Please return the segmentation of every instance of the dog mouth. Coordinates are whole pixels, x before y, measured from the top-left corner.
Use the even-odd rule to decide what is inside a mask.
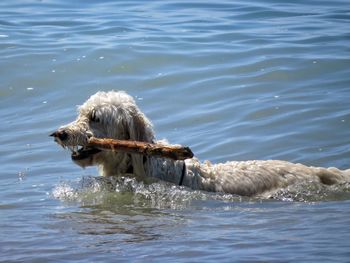
[[[68,148],[71,152],[71,157],[73,161],[81,161],[87,159],[100,152],[102,151],[92,146],[85,145],[85,140],[82,144],[72,145],[71,142],[65,142],[66,137],[67,139],[67,135],[66,133],[61,131],[62,132],[55,132],[50,135],[54,137],[54,141],[65,149],[67,149]]]
[[[71,157],[73,161],[77,161],[82,160],[89,158],[94,155],[102,151],[98,149],[93,147],[81,146],[67,146],[72,153],[71,152]]]

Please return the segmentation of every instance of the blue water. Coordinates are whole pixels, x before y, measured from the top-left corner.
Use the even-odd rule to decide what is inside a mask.
[[[199,159],[215,162],[255,159],[280,159],[317,166],[333,166],[343,169],[350,168],[350,108],[350,1],[344,1],[232,1],[88,1],[0,1],[0,108],[0,262],[7,262],[124,262],[280,262],[350,262],[350,185],[316,188],[311,185],[294,189],[283,189],[274,200],[205,193],[160,183],[147,186],[131,181],[116,193],[102,189],[95,179],[99,175],[95,168],[83,170],[71,162],[69,153],[59,148],[48,135],[60,125],[74,120],[77,106],[98,90],[124,90],[133,96],[142,110],[153,122],[158,138],[166,138],[171,142],[190,146]]]

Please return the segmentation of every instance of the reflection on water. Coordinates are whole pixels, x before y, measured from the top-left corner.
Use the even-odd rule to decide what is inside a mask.
[[[220,251],[211,251],[211,247],[230,249],[239,253],[246,253],[252,249],[256,249],[257,242],[266,249],[282,254],[287,253],[288,247],[296,247],[305,254],[310,250],[302,245],[305,238],[304,234],[313,236],[319,232],[318,226],[324,224],[328,230],[322,230],[329,238],[334,239],[331,229],[335,228],[347,218],[335,216],[339,212],[332,202],[319,203],[314,201],[328,201],[350,198],[350,188],[347,184],[336,188],[332,186],[313,187],[302,185],[280,190],[267,196],[252,198],[244,198],[231,195],[193,191],[184,187],[174,186],[161,182],[148,185],[128,178],[122,178],[109,180],[88,176],[80,180],[64,182],[57,185],[53,191],[54,197],[60,199],[67,208],[50,214],[49,219],[50,223],[44,226],[51,231],[58,231],[68,238],[72,237],[79,243],[79,247],[89,249],[93,248],[100,253],[111,253],[128,258],[128,253],[151,258],[155,254],[164,259],[175,256],[179,253],[185,258],[196,258],[211,254],[221,257]],[[257,255],[253,253],[250,260],[255,261],[265,256],[265,252],[259,251]],[[191,248],[197,251],[195,255],[191,253]],[[193,232],[197,238],[192,239]],[[344,238],[337,237],[338,242]],[[323,247],[322,241],[318,246]],[[316,240],[324,238],[320,236]]]
[[[95,235],[99,236],[110,235],[115,235],[113,242],[139,242],[158,239],[165,228],[175,227],[180,224],[181,218],[176,217],[171,220],[171,216],[165,215],[161,218],[159,214],[153,215],[151,211],[129,208],[125,207],[119,209],[114,206],[112,210],[106,209],[104,205],[100,206],[94,206],[79,212],[67,212],[54,214],[50,216],[55,220],[54,228],[60,228],[61,231],[67,231],[66,227],[69,226],[69,230],[83,235]]]
[[[114,178],[85,177],[78,182],[72,183],[65,182],[57,185],[53,191],[53,196],[68,204],[78,204],[82,209],[79,211],[54,213],[52,216],[57,221],[54,227],[62,228],[64,230],[66,224],[70,225],[70,230],[84,235],[95,235],[99,236],[110,235],[116,236],[109,242],[141,242],[149,240],[157,240],[162,236],[169,232],[173,232],[175,228],[181,227],[182,219],[181,215],[165,210],[170,209],[185,209],[196,196],[205,194],[196,193],[161,183],[146,185],[133,179],[125,178],[114,179]],[[95,241],[103,242],[99,245],[105,244],[106,240],[102,238]]]

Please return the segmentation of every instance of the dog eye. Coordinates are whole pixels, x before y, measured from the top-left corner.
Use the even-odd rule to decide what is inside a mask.
[[[90,119],[90,120],[94,122],[98,122],[101,120],[97,117],[96,110],[94,110],[91,112]]]

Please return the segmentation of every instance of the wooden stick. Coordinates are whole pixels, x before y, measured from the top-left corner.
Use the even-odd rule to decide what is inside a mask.
[[[189,147],[169,145],[156,144],[138,141],[122,140],[109,139],[105,138],[103,139],[91,137],[88,142],[88,146],[100,149],[131,153],[135,153],[142,154],[148,156],[152,156],[169,158],[175,160],[183,160],[194,157],[193,153]]]

